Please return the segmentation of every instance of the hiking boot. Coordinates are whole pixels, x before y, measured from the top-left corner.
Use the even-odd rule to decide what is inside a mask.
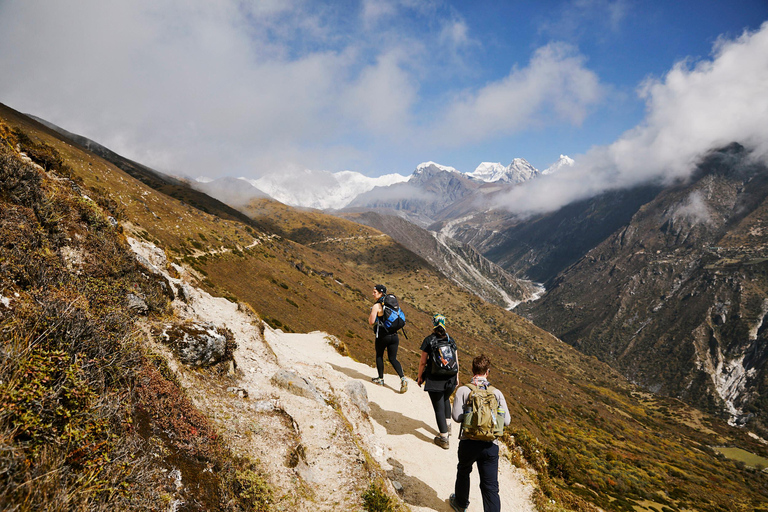
[[[373,383],[382,386],[384,386],[384,380],[383,378],[375,377],[371,379]]]
[[[434,443],[438,446],[446,450],[450,449],[449,448],[449,438],[447,437],[439,436],[439,435],[434,438]]]
[[[400,392],[401,394],[407,392],[408,388],[407,379],[404,377],[401,378],[401,383]]]
[[[454,511],[459,512],[466,512],[467,508],[465,507],[460,507],[456,501],[456,499],[455,494],[451,494],[449,498],[449,502]]]

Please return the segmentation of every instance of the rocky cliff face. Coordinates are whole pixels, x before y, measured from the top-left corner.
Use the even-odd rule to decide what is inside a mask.
[[[768,431],[768,373],[766,369],[768,332],[765,320],[768,303],[768,168],[751,162],[742,147],[734,145],[708,156],[691,182],[668,188],[639,210],[629,222],[560,275],[542,301],[519,308],[535,322],[585,352],[611,363],[633,380],[654,392],[675,396],[764,432]]]
[[[387,213],[397,212],[401,216],[423,227],[427,226],[441,217],[442,212],[461,199],[469,195],[483,184],[467,177],[458,171],[445,169],[433,164],[420,167],[407,182],[391,185],[387,187],[377,187],[367,193],[361,194],[343,210],[348,211],[371,210]]]
[[[593,198],[568,205],[560,210],[524,219],[505,211],[497,210],[467,212],[440,226],[440,232],[477,248],[486,257],[514,275],[548,285],[557,274],[578,260],[617,229],[625,225],[642,205],[654,198],[662,189],[658,186],[642,186],[633,189],[609,192]]]

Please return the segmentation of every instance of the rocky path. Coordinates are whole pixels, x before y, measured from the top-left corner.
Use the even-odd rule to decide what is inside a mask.
[[[362,383],[367,393],[372,431],[361,435],[368,450],[386,471],[390,479],[403,487],[399,494],[414,512],[429,511],[451,511],[447,501],[453,489],[457,459],[456,449],[459,443],[453,435],[450,450],[445,450],[433,444],[433,438],[437,433],[435,418],[428,395],[413,382],[409,380],[409,390],[404,394],[399,393],[400,381],[396,375],[385,374],[385,386],[374,385],[370,379],[376,372],[373,368],[341,355],[329,344],[323,333],[292,334],[274,331],[265,333],[266,340],[273,349],[281,366],[301,368],[313,374],[311,367],[322,368],[324,376],[335,389],[344,389],[350,380]],[[533,489],[525,474],[502,457],[499,476],[503,511],[535,511],[530,498]],[[473,473],[469,512],[482,512],[482,501],[479,490],[477,473]]]
[[[415,512],[452,510],[447,502],[454,485],[458,441],[452,437],[449,451],[432,444],[437,433],[433,410],[427,394],[409,380],[410,389],[402,395],[398,376],[385,374],[385,387],[370,382],[376,370],[339,353],[332,344],[339,341],[323,332],[296,334],[269,329],[249,307],[212,296],[195,286],[186,269],[175,265],[179,278],[168,276],[164,253],[148,242],[128,238],[133,250],[140,256],[139,262],[167,279],[180,296],[173,303],[175,317],[179,323],[202,322],[231,330],[238,345],[234,355],[238,370],[230,375],[230,383],[224,386],[176,361],[170,352],[152,339],[150,326],[145,327],[154,349],[165,354],[193,402],[213,420],[235,452],[259,461],[268,474],[274,493],[273,509],[277,512],[359,511],[362,493],[378,470],[370,464],[370,458],[385,471],[391,489]],[[534,512],[531,496],[534,487],[525,471],[515,468],[502,456],[499,477],[504,512]],[[472,481],[470,512],[483,511],[476,472]]]

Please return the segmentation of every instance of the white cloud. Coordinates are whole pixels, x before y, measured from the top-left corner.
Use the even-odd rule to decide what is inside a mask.
[[[469,29],[465,21],[461,19],[454,19],[445,23],[442,28],[439,35],[439,41],[451,47],[463,47],[471,42],[469,35]]]
[[[437,78],[462,70],[463,49],[480,47],[460,15],[432,0],[367,0],[347,8],[302,0],[259,1],[137,0],[126,2],[79,0],[76,4],[35,0],[4,0],[0,4],[0,102],[38,116],[97,141],[126,156],[164,171],[194,176],[259,175],[285,166],[335,168],[394,152],[428,154],[447,143],[459,147],[552,121],[579,123],[600,96],[599,81],[575,49],[555,44],[538,49],[527,68],[515,69],[502,80],[457,96],[436,108],[427,98]],[[435,124],[421,121],[428,107]],[[413,26],[424,26],[424,32],[413,32]],[[376,23],[373,31],[365,23]]]
[[[703,193],[699,190],[691,193],[682,204],[679,205],[672,213],[672,218],[676,220],[681,219],[686,219],[692,224],[712,224],[712,216]]]
[[[412,106],[416,99],[416,85],[414,80],[401,64],[402,56],[399,51],[380,56],[375,65],[367,67],[348,88],[340,99],[341,104],[340,108],[351,119],[358,119],[363,128],[373,135],[384,135],[394,139],[406,139],[411,131],[407,128],[410,124]]]
[[[499,205],[520,212],[537,212],[553,210],[573,201],[590,197],[604,191],[655,181],[668,183],[688,177],[698,161],[708,152],[733,142],[740,143],[752,151],[755,158],[768,162],[768,50],[768,21],[758,31],[746,33],[734,40],[720,40],[715,46],[712,58],[696,63],[680,62],[662,79],[648,79],[639,92],[647,104],[647,116],[642,124],[626,133],[612,145],[595,148],[584,155],[575,157],[576,165],[570,169],[527,183],[501,200]]]
[[[361,16],[364,24],[367,28],[371,28],[371,27],[384,19],[395,15],[397,11],[397,6],[395,1],[389,0],[363,0],[362,5],[362,12]]]
[[[604,91],[597,76],[584,66],[584,59],[574,47],[561,43],[552,43],[537,50],[527,68],[514,69],[503,79],[489,84],[477,91],[470,91],[458,98],[448,107],[447,112],[435,129],[435,135],[446,144],[483,140],[489,137],[519,132],[532,126],[564,121],[575,124],[581,123],[591,108],[602,98]]]

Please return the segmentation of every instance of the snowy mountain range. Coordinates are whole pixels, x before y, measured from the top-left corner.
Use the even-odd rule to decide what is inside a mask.
[[[196,187],[225,202],[242,204],[249,195],[256,197],[268,196],[290,206],[315,208],[324,210],[345,208],[359,195],[370,191],[377,187],[388,187],[397,183],[410,182],[415,184],[428,179],[438,173],[454,173],[475,181],[493,183],[519,184],[545,174],[550,174],[574,163],[568,156],[561,155],[559,160],[544,171],[539,171],[523,158],[515,158],[507,167],[499,163],[482,162],[473,172],[463,173],[452,167],[442,165],[431,161],[419,164],[410,177],[395,173],[376,177],[370,177],[354,171],[344,171],[333,173],[327,171],[303,170],[274,173],[257,179],[239,178],[224,178],[213,180],[201,176],[194,181]]]
[[[303,171],[276,173],[253,180],[241,178],[257,188],[268,194],[273,198],[288,205],[324,209],[338,209],[345,206],[361,193],[366,192],[378,186],[384,187],[397,183],[407,181],[409,177],[398,174],[389,174],[377,177],[370,177],[354,171],[344,171],[333,173],[326,171],[315,171],[307,169]]]
[[[523,182],[538,176],[540,172],[524,159],[520,158],[516,158],[506,167],[499,163],[482,162],[473,172],[467,174],[468,177],[486,182],[499,182],[515,184]]]

